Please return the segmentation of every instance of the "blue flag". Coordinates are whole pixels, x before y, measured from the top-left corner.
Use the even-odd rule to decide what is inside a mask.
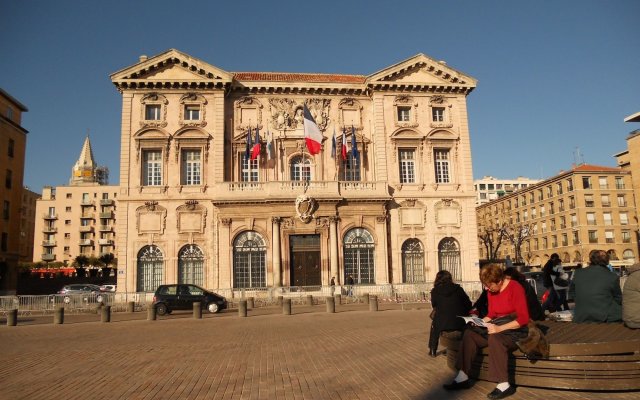
[[[336,159],[336,148],[337,146],[336,139],[335,126],[334,128],[332,140],[331,157],[332,158]]]
[[[354,160],[354,164],[358,165],[357,164],[359,157],[359,152],[357,148],[356,133],[356,132],[353,126],[352,127],[352,156]]]
[[[250,127],[248,130],[247,137],[245,153],[245,159],[249,159],[251,155],[252,146],[251,129]]]

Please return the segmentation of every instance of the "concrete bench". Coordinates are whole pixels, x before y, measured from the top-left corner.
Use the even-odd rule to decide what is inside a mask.
[[[538,323],[548,328],[546,336],[550,344],[550,357],[530,362],[519,350],[514,351],[509,362],[510,375],[516,385],[548,388],[609,391],[622,390],[640,390],[640,330],[629,329],[621,323],[597,324],[578,324],[567,322],[544,321]],[[461,339],[461,334],[443,334],[440,341],[447,349],[447,361],[450,368],[455,369],[455,363]],[[488,353],[486,348],[475,360],[472,375],[481,380],[486,380],[488,376]]]

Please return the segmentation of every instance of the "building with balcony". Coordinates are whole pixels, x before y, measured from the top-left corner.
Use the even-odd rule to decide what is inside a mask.
[[[476,192],[476,205],[480,205],[499,198],[503,196],[528,187],[539,182],[541,180],[534,180],[529,178],[521,177],[514,179],[498,179],[491,176],[484,176],[483,178],[474,181],[474,188]]]
[[[32,262],[34,243],[34,232],[36,217],[36,207],[37,201],[40,197],[40,194],[32,191],[27,187],[23,187],[22,204],[20,215],[20,251],[19,260],[22,262]]]
[[[627,148],[626,150],[615,155],[617,163],[622,169],[631,173],[632,177],[632,185],[635,196],[636,215],[635,220],[636,222],[640,221],[640,129],[635,129],[629,133],[626,139],[627,143]],[[626,122],[640,122],[640,112],[628,116],[623,120]],[[636,232],[637,236],[635,238],[640,249],[640,232]]]
[[[420,54],[368,75],[249,72],[230,72],[173,49],[152,57],[141,56],[139,62],[110,75],[113,82],[122,95],[121,170],[117,215],[118,290],[153,291],[161,283],[191,282],[215,289],[233,289],[328,285],[332,276],[341,285],[350,274],[357,284],[414,283],[433,280],[438,270],[449,269],[457,280],[476,280],[478,260],[472,170],[466,100],[477,81],[441,62]],[[305,105],[323,137],[321,153],[312,155],[305,145],[304,114]]]
[[[558,253],[565,264],[588,263],[590,253],[595,250],[605,250],[609,253],[612,265],[630,265],[638,260],[638,249],[635,237],[639,225],[634,217],[635,209],[631,172],[616,168],[583,164],[526,188],[477,207],[480,259],[491,258],[500,259],[510,255],[512,259],[534,266],[543,265],[552,253]],[[494,251],[500,234],[506,229],[521,245],[518,252],[512,241],[504,237],[498,252]]]
[[[23,192],[23,183],[26,143],[28,131],[21,126],[23,113],[29,111],[22,103],[0,88],[0,201],[2,209],[2,215],[0,219],[0,295],[7,294],[15,294],[17,282],[17,268],[20,257],[21,244],[21,212]]]
[[[41,198],[36,202],[36,217],[34,243],[32,253],[33,261],[61,262],[69,266],[78,255],[99,257],[104,254],[115,254],[116,250],[114,246],[115,232],[113,228],[115,224],[116,197],[118,193],[118,186],[104,184],[107,168],[98,167],[93,157],[90,139],[86,137],[79,158],[72,170],[69,186],[44,187]]]

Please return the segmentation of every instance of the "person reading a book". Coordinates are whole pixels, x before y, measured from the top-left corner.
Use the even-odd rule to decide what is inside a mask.
[[[480,270],[480,280],[488,292],[488,314],[483,318],[486,328],[465,329],[460,349],[457,355],[456,366],[458,372],[452,383],[443,385],[446,390],[468,389],[472,386],[470,376],[472,363],[478,351],[487,346],[489,353],[488,379],[497,383],[496,388],[486,396],[490,399],[500,399],[505,398],[515,393],[515,386],[509,382],[508,369],[508,361],[509,353],[517,348],[515,341],[526,336],[526,327],[530,319],[525,292],[522,286],[505,275],[501,265],[495,264],[489,264]]]

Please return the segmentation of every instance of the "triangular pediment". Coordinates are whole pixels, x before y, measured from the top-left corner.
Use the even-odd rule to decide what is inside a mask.
[[[419,54],[415,56],[386,68],[367,77],[367,84],[386,84],[401,85],[424,86],[464,86],[470,88],[476,87],[477,81],[473,78],[448,66],[441,61],[437,61],[423,54]]]
[[[201,84],[205,83],[214,85],[230,83],[232,79],[232,74],[175,49],[171,49],[163,53],[149,58],[142,57],[139,62],[112,74],[111,79],[117,86],[136,87],[161,83],[194,83]]]

